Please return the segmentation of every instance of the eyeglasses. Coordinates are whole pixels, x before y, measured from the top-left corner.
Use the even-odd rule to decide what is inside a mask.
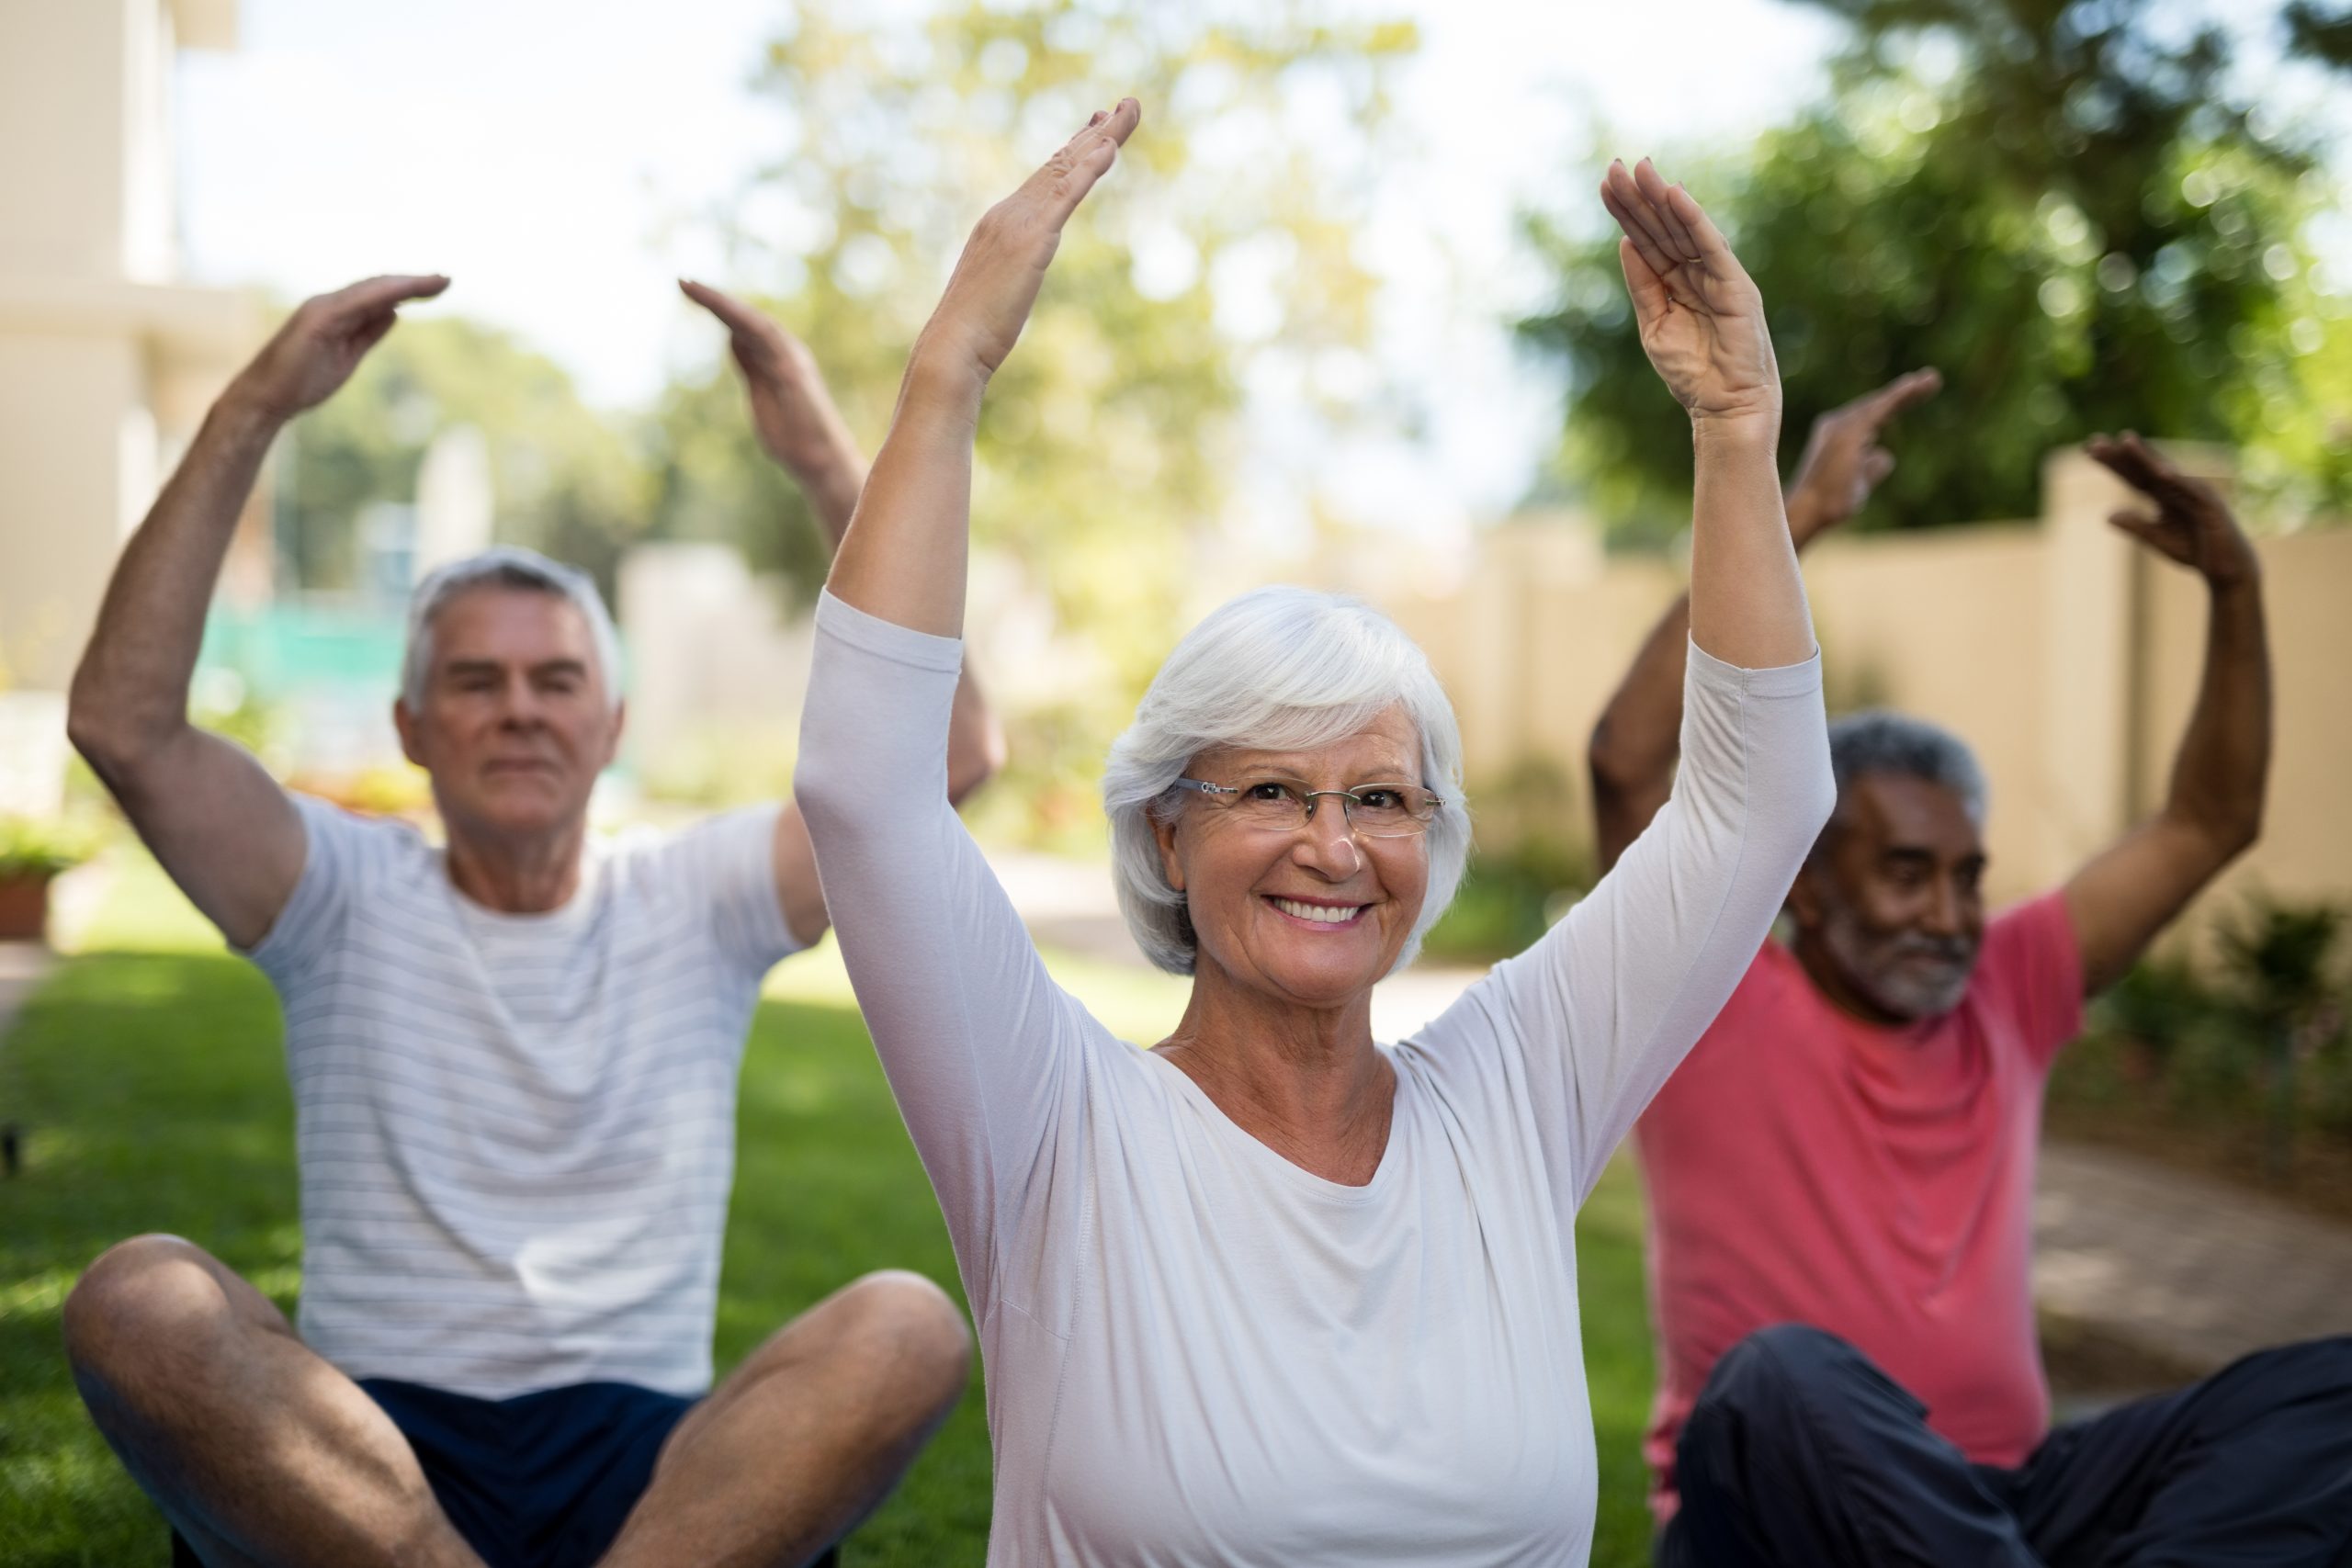
[[[1424,833],[1444,800],[1420,786],[1402,784],[1372,784],[1349,790],[1311,788],[1301,781],[1279,778],[1252,779],[1230,786],[1182,776],[1173,785],[1201,794],[1238,825],[1272,831],[1294,832],[1310,824],[1319,796],[1339,796],[1348,825],[1356,833],[1371,837],[1407,837]]]

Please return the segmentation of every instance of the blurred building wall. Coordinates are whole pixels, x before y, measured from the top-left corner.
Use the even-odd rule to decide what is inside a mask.
[[[234,47],[236,0],[0,0],[0,675],[19,687],[62,689],[69,679],[124,537],[143,513],[221,385],[258,340],[257,313],[241,294],[178,285],[170,81],[177,49]],[[249,526],[230,581],[254,587],[254,546],[266,568],[267,537]]]
[[[786,617],[777,586],[752,577],[739,551],[719,544],[666,543],[636,547],[626,554],[619,572],[616,613],[628,647],[626,755],[640,774],[660,775],[664,762],[684,749],[702,746],[718,737],[732,737],[748,750],[754,737],[773,747],[788,746],[796,736],[813,646],[813,622],[806,616]]]
[[[2199,581],[2127,540],[2105,521],[2132,497],[2105,470],[2074,451],[2054,454],[2045,468],[2043,517],[1917,534],[1833,536],[1804,558],[1831,710],[1891,705],[1945,725],[1974,746],[1992,784],[1990,891],[2003,902],[2052,886],[2161,801],[2203,663],[2206,610]],[[1602,558],[1582,524],[1541,519],[1489,529],[1459,586],[1372,593],[1429,652],[1462,717],[1472,798],[1532,760],[1565,773],[1584,810],[1586,747],[1593,726],[1646,632],[1680,586],[1681,573],[1661,560]],[[2277,682],[2277,742],[2264,840],[2202,902],[2209,916],[2255,885],[2290,898],[2352,897],[2352,528],[2281,534],[2259,540]],[[2227,484],[2222,454],[2181,447],[2183,463]]]

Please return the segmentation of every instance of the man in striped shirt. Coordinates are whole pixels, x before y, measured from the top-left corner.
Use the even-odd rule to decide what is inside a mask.
[[[446,277],[378,277],[305,303],[223,395],[119,564],[72,694],[72,735],[176,883],[279,990],[297,1107],[305,1255],[299,1333],[260,1292],[192,1242],[156,1235],[127,1240],[93,1263],[66,1304],[67,1346],[93,1417],[195,1558],[211,1564],[802,1563],[822,1553],[890,1487],[966,1386],[968,1343],[959,1313],[939,1288],[910,1273],[867,1275],[787,1324],[714,1390],[710,1351],[741,1049],[763,972],[823,932],[828,919],[805,829],[790,803],[720,816],[673,835],[592,844],[585,829],[591,786],[615,753],[623,720],[611,620],[585,576],[526,551],[502,549],[440,570],[417,589],[395,718],[407,754],[429,773],[447,844],[283,791],[247,753],[185,718],[210,587],[273,435],[343,384],[406,301],[438,295]],[[864,464],[803,345],[718,290],[684,287],[728,326],[763,445],[792,471],[837,541],[863,486]],[[974,788],[997,763],[995,727],[967,681],[951,741],[951,791]]]

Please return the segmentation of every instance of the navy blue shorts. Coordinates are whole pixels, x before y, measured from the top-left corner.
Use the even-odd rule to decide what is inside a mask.
[[[446,1515],[491,1568],[588,1568],[605,1554],[650,1482],[662,1445],[695,1401],[623,1383],[597,1382],[549,1389],[494,1402],[396,1381],[370,1379],[360,1382],[411,1444]],[[175,1562],[196,1561],[175,1540]]]

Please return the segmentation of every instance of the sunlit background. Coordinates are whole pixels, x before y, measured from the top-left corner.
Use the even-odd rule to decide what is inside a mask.
[[[494,538],[578,561],[621,622],[630,730],[599,821],[671,823],[788,787],[821,538],[790,482],[758,451],[718,330],[676,292],[682,276],[756,299],[809,344],[869,451],[881,438],[907,351],[964,233],[1096,107],[1132,93],[1143,130],[1073,226],[1018,353],[990,390],[978,441],[973,660],[1011,731],[1012,763],[968,814],[1069,980],[1139,1039],[1170,1017],[1174,991],[1136,959],[1109,905],[1095,793],[1102,751],[1160,657],[1200,612],[1236,590],[1281,578],[1361,592],[1428,649],[1462,712],[1478,860],[1419,976],[1391,988],[1385,1028],[1518,949],[1590,883],[1583,748],[1601,703],[1679,581],[1690,455],[1681,416],[1641,357],[1595,187],[1608,158],[1653,154],[1714,213],[1760,284],[1786,377],[1791,466],[1817,414],[1916,366],[1943,371],[1944,392],[1892,436],[1900,463],[1846,535],[1807,558],[1833,706],[1890,703],[1974,743],[1993,781],[1992,888],[2008,898],[2047,887],[2158,800],[2198,674],[2204,608],[2184,577],[2113,536],[2106,513],[2127,498],[2074,450],[2083,436],[2136,427],[2226,487],[2258,536],[2278,671],[2278,739],[2265,840],[2117,995],[2051,1101],[2067,1134],[2152,1147],[2221,1179],[2352,1217],[2352,1056],[2344,1032],[2344,908],[2352,899],[2352,28],[2339,6],[2201,0],[0,0],[0,917],[17,883],[71,964],[0,1051],[0,1121],[109,1125],[71,1071],[92,1009],[147,1007],[250,1037],[267,1010],[213,967],[138,968],[119,951],[209,941],[72,763],[62,694],[121,544],[233,370],[304,296],[388,271],[451,275],[352,382],[278,442],[215,600],[194,698],[283,779],[430,825],[424,779],[393,744],[388,710],[402,610],[417,575]],[[53,1368],[54,1303],[100,1225],[65,1200],[0,1226],[0,1561],[99,1561],[62,1526],[17,1551],[55,1497],[143,1521]],[[1588,1224],[1586,1307],[1605,1465],[1602,1562],[1643,1555],[1634,1437],[1648,1386],[1630,1182],[1612,1177]],[[854,1105],[899,1147],[844,992],[825,955],[786,965],[767,1032],[832,1042],[820,1093],[754,1046],[746,1149],[760,1118]],[[285,1181],[280,1075],[266,1051],[218,1082],[192,1071],[154,1103],[196,1097]],[[885,1519],[961,1562],[986,1474],[976,1428],[942,1440],[981,1472],[978,1503],[944,1481]],[[291,1292],[300,1235],[274,1207],[218,1198],[268,1282]],[[51,1143],[52,1169],[136,1193],[88,1131]],[[722,1346],[775,1319],[731,1275]],[[889,1224],[935,1224],[910,1165]],[[801,1224],[739,1193],[738,1224]]]

